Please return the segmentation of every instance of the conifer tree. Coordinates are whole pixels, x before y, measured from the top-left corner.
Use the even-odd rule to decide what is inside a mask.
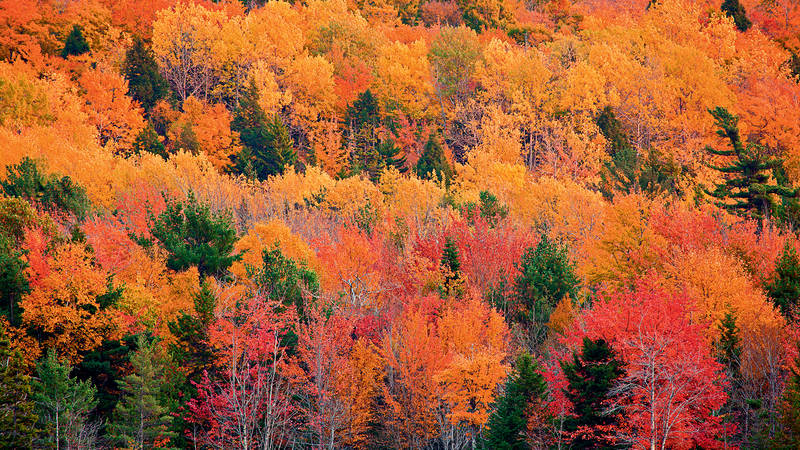
[[[23,252],[15,249],[11,239],[0,232],[0,316],[5,316],[11,325],[18,325],[20,320],[21,312],[18,305],[23,295],[30,293],[30,285],[25,272],[29,265],[23,257]]]
[[[167,82],[161,74],[153,52],[139,36],[135,36],[133,44],[126,52],[125,59],[123,63],[122,72],[129,85],[129,95],[140,103],[144,110],[149,113],[158,101],[165,98],[169,95],[169,87]]]
[[[130,362],[134,372],[118,383],[124,397],[116,405],[113,421],[109,428],[113,440],[126,448],[141,449],[154,448],[157,443],[175,435],[167,430],[173,419],[164,403],[165,373],[164,355],[159,352],[158,343],[153,340],[149,340],[140,334],[137,339],[138,350],[132,355]]]
[[[800,298],[800,258],[794,248],[787,242],[783,252],[779,259],[776,261],[775,270],[773,277],[766,286],[766,291],[768,296],[779,309],[784,316],[789,317],[794,313]]]
[[[36,430],[37,417],[35,413],[29,376],[25,374],[24,361],[18,351],[12,351],[2,323],[0,321],[0,450],[13,449],[32,448]]]
[[[571,448],[582,449],[595,448],[613,448],[613,444],[604,436],[610,428],[618,424],[619,413],[609,411],[610,392],[616,381],[624,376],[623,362],[618,359],[612,347],[603,339],[592,340],[585,337],[580,354],[573,354],[572,362],[562,361],[560,364],[569,386],[563,392],[572,404],[575,416],[567,418],[564,427],[571,440]]]
[[[303,292],[306,291],[313,294],[317,293],[319,289],[319,283],[317,275],[303,264],[298,264],[293,260],[284,256],[276,244],[273,249],[264,249],[262,253],[262,265],[258,267],[247,267],[248,274],[252,279],[260,294],[267,298],[278,301],[287,306],[294,306],[300,318],[304,317],[304,305]]]
[[[36,366],[37,378],[33,381],[34,397],[40,426],[45,432],[41,443],[49,447],[85,448],[92,447],[96,434],[96,427],[89,422],[88,416],[97,404],[95,387],[88,381],[80,381],[70,377],[71,367],[68,363],[59,361],[51,348],[45,357]]]
[[[781,430],[771,444],[771,447],[777,449],[795,449],[800,448],[800,356],[795,359],[794,363],[790,368],[790,373],[785,386],[783,396],[780,407],[780,422],[782,426]],[[800,342],[797,345],[800,350]]]
[[[91,50],[82,33],[81,27],[77,25],[74,25],[66,40],[61,53],[61,58],[66,58],[69,56],[77,56],[88,52]]]
[[[433,179],[444,180],[448,185],[453,175],[453,171],[446,158],[444,151],[438,138],[432,134],[429,138],[424,148],[423,152],[414,168],[415,174],[421,178],[426,179]]]
[[[238,172],[247,175],[249,171],[259,179],[265,179],[271,175],[282,174],[287,166],[296,163],[296,156],[291,138],[287,129],[279,117],[275,116],[270,120],[258,103],[258,90],[252,81],[249,87],[240,98],[230,129],[239,133],[244,149],[237,155],[235,167]]]
[[[569,259],[567,248],[551,241],[544,233],[535,248],[528,248],[517,265],[520,273],[514,281],[514,289],[521,321],[525,322],[546,323],[552,310],[562,298],[567,297],[573,300],[577,298],[579,282],[574,266]]]
[[[168,159],[169,155],[166,148],[159,138],[159,137],[151,123],[149,123],[140,131],[135,140],[132,147],[132,153],[135,154],[150,153],[158,155],[165,159]]]
[[[721,6],[721,11],[725,13],[728,16],[733,18],[735,25],[739,31],[743,32],[748,30],[752,26],[752,22],[748,18],[744,7],[739,0],[724,0]]]
[[[212,213],[208,206],[199,202],[191,191],[185,202],[177,201],[165,197],[166,209],[156,217],[151,213],[148,219],[151,225],[152,237],[168,252],[167,267],[173,270],[183,270],[196,266],[202,278],[208,275],[222,275],[232,263],[240,258],[241,254],[233,254],[234,246],[237,236],[229,213]],[[151,246],[153,241],[145,238],[139,238],[140,243]]]
[[[84,189],[72,181],[69,176],[59,177],[54,174],[47,174],[42,171],[36,161],[28,157],[24,157],[20,163],[15,165],[9,165],[6,169],[7,173],[6,179],[0,182],[0,188],[7,196],[23,198],[33,202],[37,202],[47,210],[59,210],[71,213],[79,218],[83,218],[89,210],[90,203]]]
[[[452,297],[459,297],[462,293],[462,285],[458,247],[453,239],[447,236],[440,264],[444,273],[444,278],[440,293],[443,298]]]
[[[482,447],[486,449],[507,450],[522,450],[530,448],[523,433],[527,430],[528,420],[532,404],[542,401],[545,395],[547,386],[543,376],[539,372],[538,363],[528,354],[522,354],[518,357],[514,370],[507,379],[503,393],[496,401],[494,409],[487,422],[485,435]]]
[[[745,144],[741,141],[738,126],[738,117],[729,113],[725,108],[719,107],[709,111],[715,119],[718,135],[729,140],[731,150],[715,150],[709,146],[705,149],[713,155],[730,157],[734,158],[728,166],[718,166],[709,164],[709,166],[725,175],[726,181],[717,185],[713,191],[706,190],[706,193],[716,199],[716,205],[738,214],[755,218],[759,220],[774,213],[776,206],[775,197],[796,197],[798,190],[770,183],[770,172],[782,166],[782,159],[767,157],[764,147],[752,142]]]

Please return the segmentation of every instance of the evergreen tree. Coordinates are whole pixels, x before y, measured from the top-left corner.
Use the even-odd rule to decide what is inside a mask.
[[[576,299],[578,291],[579,282],[574,266],[569,259],[567,248],[551,241],[544,233],[535,248],[528,248],[517,265],[519,273],[514,282],[514,289],[520,315],[519,319],[524,323],[533,323],[542,325],[546,323],[553,308],[565,297]]]
[[[771,444],[771,448],[780,449],[796,449],[800,448],[800,357],[796,357],[794,364],[790,368],[791,372],[786,382],[780,407],[780,422],[782,426],[779,432]],[[800,348],[800,343],[798,343],[798,348]]]
[[[69,177],[65,176],[60,178],[56,175],[47,175],[41,171],[37,163],[26,156],[19,164],[8,166],[6,179],[0,182],[0,187],[7,196],[23,198],[41,204],[45,209],[58,210],[71,213],[79,218],[83,218],[89,210],[89,200],[83,188],[73,183]]]
[[[158,101],[165,98],[169,95],[169,87],[167,82],[160,73],[155,57],[152,51],[139,36],[135,36],[133,44],[126,52],[125,59],[123,63],[122,72],[129,85],[128,94],[142,105],[145,111],[149,113]]]
[[[28,279],[25,272],[28,267],[23,251],[16,250],[10,238],[0,232],[0,306],[0,316],[5,316],[8,321],[13,325],[18,325],[20,321],[21,312],[18,306],[19,302],[25,294],[30,293],[30,287]]]
[[[208,206],[197,201],[194,194],[190,192],[185,202],[171,200],[165,196],[166,208],[157,218],[151,212],[149,218],[152,236],[168,252],[167,267],[173,270],[184,270],[196,265],[202,279],[208,275],[222,275],[232,263],[240,258],[242,254],[232,254],[237,237],[229,213],[213,214]],[[146,245],[153,245],[151,240],[140,238],[140,242]]]
[[[0,322],[0,450],[11,449],[32,448],[36,430],[37,415],[35,415],[29,376],[25,374],[24,362],[22,357],[18,351],[11,351],[9,339],[6,335],[2,322]]]
[[[706,190],[707,194],[717,199],[717,205],[735,213],[761,219],[772,214],[776,207],[775,196],[784,197],[796,197],[798,190],[769,183],[770,179],[770,171],[780,167],[783,160],[766,156],[764,148],[756,143],[749,143],[745,146],[740,137],[738,126],[738,117],[730,114],[725,108],[718,107],[709,111],[716,120],[717,134],[730,142],[731,150],[716,150],[710,147],[705,148],[710,154],[735,158],[728,166],[709,166],[727,176],[728,180],[716,186],[714,191]],[[728,203],[731,199],[735,203]]]
[[[563,390],[567,398],[572,404],[575,416],[566,418],[564,430],[572,436],[571,448],[582,449],[615,448],[604,436],[602,430],[618,425],[618,413],[608,411],[610,392],[616,381],[624,376],[623,362],[619,360],[611,346],[603,339],[593,340],[585,337],[580,355],[573,354],[572,362],[562,361],[560,364],[569,386]]]
[[[168,159],[169,155],[166,148],[159,138],[159,137],[151,123],[149,123],[140,131],[135,140],[132,147],[132,153],[135,154],[150,153],[158,155],[165,159]]]
[[[248,275],[252,278],[260,293],[267,298],[278,301],[287,306],[294,306],[297,310],[300,317],[304,317],[304,303],[303,294],[304,290],[316,295],[319,289],[319,283],[317,275],[303,264],[298,264],[291,259],[284,256],[276,243],[272,250],[264,249],[262,253],[262,265],[258,267],[247,267]]]
[[[507,450],[522,450],[529,449],[530,445],[525,440],[524,433],[527,429],[531,405],[544,399],[547,387],[545,380],[539,372],[538,363],[528,354],[521,354],[518,358],[513,372],[509,375],[502,395],[498,397],[486,426],[486,431],[482,447],[486,449]]]
[[[251,172],[259,179],[265,179],[271,175],[282,174],[286,166],[296,163],[296,154],[288,131],[279,117],[274,116],[270,121],[258,103],[258,90],[252,82],[240,98],[231,126],[232,130],[238,132],[244,149],[237,155],[235,167],[238,173],[247,174]]]
[[[724,0],[721,6],[721,11],[725,13],[728,16],[733,18],[736,28],[742,32],[746,31],[753,25],[747,16],[744,6],[737,0]]]
[[[490,227],[494,227],[503,219],[507,217],[508,211],[508,207],[500,202],[495,195],[492,194],[488,191],[484,190],[479,192],[479,202],[477,206],[474,202],[467,202],[461,209],[463,214],[472,221],[476,214],[485,219],[488,223]]]
[[[718,327],[720,331],[720,337],[716,344],[717,356],[717,360],[727,368],[730,377],[738,376],[741,359],[741,341],[735,315],[729,311],[725,315]]]
[[[204,282],[199,291],[195,293],[193,297],[194,307],[192,312],[182,311],[176,320],[168,323],[169,332],[174,336],[174,341],[169,346],[168,351],[175,369],[170,375],[172,391],[169,396],[172,400],[170,409],[175,418],[172,425],[172,431],[177,432],[173,441],[180,447],[187,447],[183,441],[187,430],[191,429],[192,425],[186,421],[182,413],[189,401],[197,396],[197,390],[195,384],[201,382],[203,373],[213,369],[215,358],[214,352],[209,341],[209,330],[214,320],[214,316],[217,300],[209,284]]]
[[[93,446],[96,430],[88,421],[89,414],[96,406],[96,388],[88,381],[78,381],[70,376],[71,368],[69,364],[58,360],[54,352],[51,348],[45,357],[36,365],[37,378],[33,381],[34,395],[40,426],[45,432],[42,442],[45,446],[58,448],[65,444],[68,448],[88,448]]]
[[[440,264],[444,273],[443,285],[440,294],[443,298],[452,297],[459,297],[462,293],[462,284],[460,268],[459,253],[458,248],[454,240],[448,236],[446,240]]]
[[[794,248],[787,242],[781,257],[776,261],[775,272],[772,279],[768,283],[765,288],[768,296],[779,309],[784,316],[789,317],[794,313],[800,298],[800,260]]]
[[[380,140],[378,131],[381,124],[381,120],[378,102],[369,89],[360,94],[354,102],[346,108],[344,120],[345,138],[350,158],[350,169],[353,174],[364,173],[375,182],[379,176],[381,171],[388,165],[386,158],[395,158],[399,151],[391,140]]]
[[[424,179],[435,179],[444,180],[448,185],[453,175],[453,171],[446,158],[444,151],[438,138],[432,134],[429,138],[424,148],[423,152],[413,170],[417,176]]]
[[[81,27],[74,25],[66,40],[61,53],[61,58],[66,58],[69,56],[77,56],[88,52],[91,50],[82,33]]]
[[[112,423],[110,427],[112,439],[126,448],[141,449],[155,448],[157,442],[174,435],[166,430],[173,420],[163,402],[165,378],[164,356],[159,353],[157,341],[149,341],[143,336],[139,334],[137,342],[138,349],[130,361],[134,372],[119,382],[123,395],[122,399],[116,406]]]

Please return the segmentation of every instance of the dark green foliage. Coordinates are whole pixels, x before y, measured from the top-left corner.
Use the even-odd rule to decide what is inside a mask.
[[[459,253],[458,248],[454,240],[448,236],[445,243],[442,256],[440,262],[440,266],[443,270],[444,277],[443,284],[440,289],[440,294],[443,298],[452,297],[459,297],[462,293],[462,282],[460,268]]]
[[[73,25],[73,27],[66,39],[64,47],[61,53],[61,58],[66,58],[69,56],[77,56],[89,52],[90,48],[83,35],[81,27],[77,25]]]
[[[38,203],[48,210],[58,210],[73,214],[79,218],[84,218],[89,209],[90,203],[83,188],[73,183],[69,177],[65,176],[60,178],[56,175],[47,175],[41,171],[36,162],[26,156],[19,164],[7,167],[7,175],[5,180],[0,182],[0,186],[7,196],[23,198]]]
[[[729,377],[738,376],[740,367],[742,347],[735,315],[731,312],[727,312],[718,327],[720,331],[720,337],[716,344],[717,360],[727,368],[729,373]]]
[[[24,360],[18,351],[12,351],[2,323],[0,323],[0,450],[32,448],[36,430],[37,417],[34,412],[34,405],[30,383],[30,377],[25,374]]]
[[[158,343],[147,339],[140,335],[137,341],[138,350],[130,359],[133,373],[120,380],[119,385],[123,395],[122,399],[118,402],[114,411],[113,421],[109,427],[112,440],[124,448],[154,448],[157,441],[175,435],[166,429],[172,422],[172,416],[168,415],[168,408],[164,406],[165,376],[165,360],[158,350]]]
[[[742,32],[746,31],[753,25],[747,16],[744,6],[737,0],[724,0],[721,6],[721,11],[725,13],[728,16],[733,18],[736,28]]]
[[[346,144],[349,148],[351,172],[355,174],[362,173],[368,176],[371,180],[376,181],[380,175],[381,171],[388,167],[395,167],[401,171],[405,171],[405,158],[400,156],[400,149],[396,147],[392,139],[381,137],[379,132],[382,125],[378,102],[370,90],[366,90],[347,108],[344,119],[344,124]]]
[[[477,215],[486,220],[491,227],[495,227],[501,220],[506,218],[508,213],[508,207],[500,202],[496,197],[488,191],[483,190],[479,194],[479,204],[476,206],[474,202],[469,202],[463,205],[461,209],[464,215],[471,219]]]
[[[78,379],[90,381],[97,389],[97,398],[98,402],[95,412],[95,417],[109,417],[114,409],[120,397],[118,382],[120,374],[126,372],[131,352],[136,351],[139,334],[134,335],[128,335],[119,340],[103,340],[100,347],[86,354],[80,363],[74,369],[74,374]]]
[[[717,134],[730,142],[731,150],[716,150],[710,147],[705,148],[711,155],[734,157],[729,166],[717,166],[709,164],[709,166],[725,175],[728,180],[717,185],[713,191],[705,190],[707,194],[716,199],[716,204],[734,213],[762,220],[766,216],[771,216],[776,209],[777,203],[774,197],[797,197],[797,190],[770,183],[770,172],[782,166],[783,160],[767,156],[764,147],[752,142],[745,144],[741,141],[738,126],[738,117],[730,114],[725,108],[719,107],[709,111],[715,119],[718,129]]]
[[[572,403],[575,416],[566,418],[564,430],[572,435],[571,448],[580,449],[614,448],[611,442],[601,436],[602,432],[592,433],[591,429],[600,429],[617,426],[619,413],[609,411],[610,394],[615,382],[624,376],[623,362],[619,359],[610,345],[603,339],[592,340],[585,337],[580,354],[573,354],[572,362],[562,361],[560,364],[568,384],[564,392],[568,400]]]
[[[182,150],[187,151],[194,155],[198,154],[200,150],[200,145],[197,136],[189,122],[185,122],[180,125],[180,132],[174,140],[170,142],[170,147],[173,151]]]
[[[429,138],[424,148],[423,152],[414,168],[415,174],[421,178],[443,180],[448,184],[453,176],[453,171],[446,158],[444,151],[438,138],[432,134]]]
[[[237,238],[230,213],[212,213],[207,205],[199,203],[191,191],[184,202],[171,200],[165,196],[166,209],[156,217],[151,212],[149,219],[152,235],[168,253],[166,265],[170,269],[180,271],[196,265],[202,279],[208,275],[223,275],[229,266],[242,256],[238,254],[233,254],[233,248]]]
[[[168,351],[174,367],[170,372],[171,386],[170,396],[172,400],[170,406],[171,411],[178,414],[172,425],[172,431],[178,433],[173,442],[181,447],[185,447],[183,440],[185,432],[193,426],[186,421],[184,415],[180,414],[191,399],[197,397],[197,390],[194,384],[201,382],[204,371],[212,371],[215,360],[215,354],[209,341],[209,330],[213,323],[217,300],[210,286],[204,282],[198,292],[193,295],[194,307],[192,312],[182,311],[176,320],[168,323],[169,332],[175,337],[174,342],[169,345]]]
[[[766,292],[769,297],[784,316],[791,317],[795,312],[799,300],[800,302],[800,259],[794,248],[788,242],[781,256],[776,262],[775,271],[773,277],[765,287]]]
[[[795,449],[800,448],[800,357],[798,357],[791,368],[791,372],[786,382],[780,409],[780,420],[782,427],[779,433],[771,444],[771,448],[790,449]],[[800,349],[800,342],[798,346]]]
[[[21,312],[18,305],[23,295],[30,293],[30,286],[25,271],[29,264],[23,259],[24,251],[17,250],[12,241],[0,232],[0,316],[4,316],[13,325],[19,325]]]
[[[137,136],[133,144],[132,149],[132,154],[153,153],[167,159],[169,155],[164,145],[161,141],[152,124],[148,122],[147,126],[142,129]]]
[[[684,176],[686,170],[671,160],[666,160],[656,149],[650,149],[646,155],[642,155],[631,145],[622,125],[616,117],[612,108],[607,106],[597,118],[598,127],[608,143],[608,151],[611,158],[605,165],[604,169],[601,173],[600,191],[608,198],[612,198],[616,192],[627,193],[646,193],[652,195],[663,193],[681,194],[678,187],[678,180]]]
[[[45,357],[36,366],[37,378],[33,381],[34,397],[40,425],[45,432],[41,441],[47,447],[63,446],[65,442],[70,442],[72,447],[93,447],[92,425],[88,421],[88,416],[97,404],[95,387],[88,381],[79,381],[74,378],[70,377],[71,368],[69,364],[58,360],[54,352],[51,348]]]
[[[494,409],[487,422],[482,448],[501,450],[523,450],[531,448],[525,439],[523,434],[527,429],[529,415],[533,405],[544,400],[547,385],[543,377],[539,372],[538,363],[528,354],[521,354],[517,359],[516,366],[506,381],[503,393],[496,401]]]
[[[235,167],[237,172],[247,175],[251,175],[263,180],[272,175],[282,174],[286,167],[295,163],[297,158],[292,140],[285,125],[277,115],[269,119],[258,103],[258,93],[255,85],[251,83],[240,99],[231,124],[231,129],[239,133],[244,148],[237,157]]]
[[[251,266],[247,267],[248,274],[253,280],[260,294],[267,298],[278,301],[287,307],[294,306],[297,310],[300,317],[304,317],[304,292],[315,294],[319,291],[319,283],[317,275],[306,267],[304,263],[298,264],[293,260],[284,256],[276,243],[272,250],[266,249],[262,252],[262,265],[257,268]]]
[[[145,111],[149,113],[158,101],[165,98],[169,95],[169,87],[167,82],[160,73],[153,52],[140,37],[135,35],[133,45],[127,50],[123,64],[122,72],[129,85],[129,95],[140,103]]]
[[[520,272],[514,281],[514,290],[518,309],[519,319],[524,323],[533,323],[541,325],[546,323],[553,308],[565,297],[576,299],[578,291],[579,282],[574,266],[569,259],[567,248],[550,240],[546,235],[542,235],[541,239],[535,248],[528,248],[523,255],[520,262],[517,266]]]

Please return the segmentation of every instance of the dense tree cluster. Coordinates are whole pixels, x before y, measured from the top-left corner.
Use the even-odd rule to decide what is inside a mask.
[[[796,231],[800,221],[800,7],[795,0],[534,1],[489,0],[359,1],[0,0],[0,448],[485,449],[580,448],[797,448],[800,441],[800,238]]]

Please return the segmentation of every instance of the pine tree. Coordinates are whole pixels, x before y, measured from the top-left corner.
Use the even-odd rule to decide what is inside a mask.
[[[781,257],[776,261],[775,272],[774,276],[765,287],[768,296],[779,309],[784,316],[791,317],[795,312],[797,305],[800,300],[800,258],[794,248],[787,242]]]
[[[37,377],[33,382],[34,398],[41,428],[46,432],[42,440],[46,446],[58,448],[65,444],[68,448],[85,448],[93,446],[96,430],[93,424],[89,423],[88,416],[97,404],[95,387],[88,381],[79,381],[70,377],[71,367],[68,363],[59,361],[51,348],[45,357],[36,366]]]
[[[151,225],[151,235],[168,252],[167,267],[173,270],[184,270],[194,266],[198,268],[201,278],[210,275],[223,275],[229,266],[241,257],[241,254],[232,254],[237,237],[229,213],[213,214],[208,206],[199,202],[191,191],[185,202],[177,201],[165,197],[166,209],[156,217],[151,213],[148,219]],[[139,238],[140,243],[151,246],[153,241],[145,238]]]
[[[136,155],[146,153],[150,153],[158,155],[165,159],[168,159],[169,155],[166,148],[159,138],[159,137],[151,123],[149,123],[140,131],[135,140],[132,147],[132,153]]]
[[[37,416],[35,415],[29,376],[25,374],[24,361],[18,351],[11,351],[9,339],[6,335],[2,322],[0,322],[0,450],[29,448],[33,447],[33,440],[37,432],[36,428]]]
[[[519,319],[524,323],[531,322],[542,324],[546,323],[553,308],[565,297],[577,299],[579,280],[575,272],[574,266],[569,259],[567,248],[551,241],[544,233],[535,248],[528,248],[523,255],[518,265],[519,273],[514,282],[514,289],[520,315]]]
[[[125,59],[123,63],[122,72],[129,85],[129,95],[140,103],[144,110],[149,113],[158,101],[165,98],[169,95],[169,87],[167,82],[160,73],[155,57],[152,51],[139,36],[135,36],[132,46],[126,52]]]
[[[717,134],[730,142],[731,150],[715,150],[709,146],[705,148],[710,154],[735,158],[728,166],[708,165],[725,175],[728,179],[715,187],[714,191],[706,190],[707,194],[717,199],[716,205],[735,213],[760,219],[772,214],[776,208],[775,196],[784,197],[797,197],[798,190],[770,183],[770,172],[782,166],[783,160],[766,156],[764,147],[751,142],[745,146],[740,137],[738,126],[738,117],[730,114],[726,109],[719,107],[709,111],[716,120]]]
[[[453,171],[446,158],[444,151],[438,138],[432,134],[429,138],[424,148],[423,152],[414,168],[415,174],[421,178],[426,179],[433,179],[444,180],[448,185],[453,175]]]
[[[20,320],[21,312],[18,306],[19,302],[25,294],[30,293],[30,287],[26,272],[28,264],[24,258],[23,252],[15,249],[13,243],[4,234],[0,233],[0,316],[5,316],[11,325],[18,325]]]
[[[538,363],[528,354],[523,354],[518,357],[514,370],[506,381],[503,393],[495,403],[494,409],[487,422],[485,435],[482,447],[486,449],[509,450],[522,450],[530,448],[524,437],[524,433],[527,429],[529,415],[532,404],[543,400],[545,395],[547,386],[543,377],[539,372]]]
[[[277,245],[272,249],[264,249],[262,253],[262,265],[258,267],[248,267],[247,270],[259,292],[267,298],[278,301],[287,306],[294,306],[300,318],[304,317],[304,303],[303,292],[306,291],[316,295],[319,289],[319,283],[317,275],[303,264],[298,264],[293,260],[284,256]]]
[[[776,449],[796,449],[800,448],[800,357],[797,357],[790,369],[791,373],[787,379],[780,408],[780,421],[782,428],[770,446]],[[800,342],[797,345],[800,350]]]
[[[460,297],[462,293],[462,283],[458,247],[453,239],[447,236],[440,264],[444,274],[444,279],[440,294],[443,298],[452,297]]]
[[[215,355],[209,341],[209,331],[215,317],[215,311],[217,300],[209,284],[204,282],[199,291],[193,295],[194,307],[192,312],[182,311],[176,320],[168,323],[169,332],[174,336],[174,342],[169,345],[168,352],[176,369],[171,375],[172,386],[171,399],[172,397],[171,411],[176,417],[172,425],[172,431],[176,432],[176,444],[181,444],[186,432],[192,426],[184,420],[184,414],[179,414],[186,406],[189,401],[197,396],[197,389],[194,383],[201,382],[204,371],[211,371],[214,365]]]
[[[733,18],[735,25],[739,31],[743,32],[748,30],[752,26],[752,22],[748,18],[744,7],[739,0],[724,0],[721,6],[721,11],[725,13],[728,16]]]
[[[718,326],[720,333],[720,337],[716,344],[717,356],[717,360],[728,368],[729,376],[738,376],[741,359],[741,339],[739,336],[739,329],[736,323],[736,318],[734,314],[728,311]]]
[[[40,168],[36,161],[25,156],[18,165],[10,165],[6,167],[7,174],[6,179],[0,182],[0,188],[7,196],[23,198],[32,202],[36,202],[46,209],[51,210],[59,210],[73,214],[79,218],[83,218],[87,213],[90,207],[90,203],[84,189],[72,181],[69,176],[59,177],[54,174],[45,174]]]
[[[286,167],[296,162],[296,155],[288,130],[279,117],[275,116],[270,120],[258,103],[258,92],[256,87],[252,82],[241,96],[231,124],[231,129],[239,133],[244,149],[237,155],[235,167],[238,173],[246,174],[252,171],[258,179],[265,179],[271,175],[282,174]]]
[[[567,418],[563,429],[570,435],[572,448],[581,449],[613,448],[613,444],[603,437],[609,428],[618,425],[618,413],[608,411],[611,390],[617,380],[621,379],[624,375],[623,362],[619,360],[611,346],[603,339],[592,340],[585,337],[580,355],[573,354],[572,363],[563,360],[560,364],[569,386],[563,390],[568,400],[572,403],[575,416]]]
[[[82,33],[81,27],[74,25],[66,40],[61,53],[61,58],[66,58],[69,56],[77,56],[88,52],[91,50]]]
[[[165,377],[164,356],[158,350],[158,343],[152,340],[148,341],[143,335],[139,335],[137,341],[138,350],[130,359],[133,372],[118,383],[124,396],[115,408],[113,421],[109,428],[113,440],[126,448],[141,449],[154,448],[156,443],[175,434],[167,431],[168,426],[172,423],[172,419],[163,403]]]

